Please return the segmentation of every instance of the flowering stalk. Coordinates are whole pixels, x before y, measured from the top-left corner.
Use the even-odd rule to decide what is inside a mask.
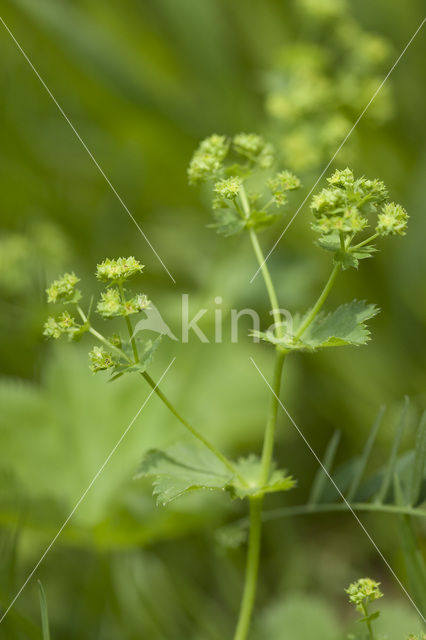
[[[257,231],[272,224],[278,217],[279,211],[287,202],[289,192],[300,187],[300,180],[289,171],[280,171],[272,175],[263,173],[272,171],[276,161],[274,149],[256,134],[239,134],[230,140],[223,136],[213,135],[201,142],[189,165],[188,174],[190,184],[213,183],[213,213],[217,232],[228,236],[247,230],[264,280],[271,305],[274,322],[274,331],[252,333],[274,345],[276,353],[271,397],[259,468],[259,486],[270,481],[280,389],[285,356],[292,351],[314,351],[320,348],[350,344],[360,345],[367,342],[370,333],[363,322],[377,314],[376,306],[355,301],[341,307],[326,317],[321,312],[339,273],[347,268],[358,268],[359,260],[371,257],[375,250],[373,242],[382,236],[405,234],[408,216],[402,206],[387,201],[387,189],[381,180],[356,179],[350,169],[335,172],[328,180],[328,186],[312,198],[311,208],[315,218],[311,228],[320,235],[316,244],[333,255],[333,266],[331,274],[316,302],[295,328],[293,335],[283,327],[275,288],[257,236]],[[264,494],[255,498],[249,496],[250,518],[249,539],[244,587],[239,617],[234,640],[247,640],[255,599],[261,541],[261,517]],[[352,246],[353,239],[370,225],[369,217],[372,213],[378,215],[374,233]],[[365,617],[372,640],[371,620],[366,610]],[[361,605],[367,608],[367,601]],[[251,189],[253,183],[257,191]]]

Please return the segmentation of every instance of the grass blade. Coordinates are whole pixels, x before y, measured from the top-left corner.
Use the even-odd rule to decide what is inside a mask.
[[[397,456],[401,439],[405,428],[409,405],[409,399],[406,395],[403,409],[402,409],[398,423],[388,463],[384,473],[383,479],[375,500],[376,503],[383,503],[386,498],[388,492],[394,475]]]
[[[44,590],[41,582],[38,579],[39,592],[39,596],[41,613],[42,629],[42,634],[43,640],[50,640],[49,621],[48,617],[48,613],[47,602]]]
[[[313,505],[319,502],[322,494],[325,482],[330,480],[329,479],[325,470],[330,473],[336,453],[340,439],[340,432],[336,431],[333,435],[328,444],[324,455],[323,466],[317,472],[313,483],[308,501],[308,505]]]
[[[424,477],[426,458],[426,410],[421,417],[417,433],[415,449],[415,455],[412,476],[410,486],[410,504],[414,506],[418,502]]]
[[[417,542],[411,518],[407,515],[398,515],[398,521],[400,534],[402,545],[402,550],[406,567],[408,581],[413,594],[414,599],[421,611],[426,611],[426,566],[418,543]],[[397,504],[402,504],[406,502],[400,483],[398,476],[395,474],[394,481],[395,500]]]
[[[385,405],[382,405],[371,428],[369,435],[360,459],[357,464],[351,485],[350,486],[347,496],[347,500],[350,502],[355,496],[360,484],[368,462],[371,451],[373,446],[386,409]]]

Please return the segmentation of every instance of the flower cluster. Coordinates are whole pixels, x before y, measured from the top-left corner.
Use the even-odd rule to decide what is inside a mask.
[[[376,232],[380,235],[384,236],[389,235],[405,235],[406,231],[407,223],[409,217],[405,209],[401,205],[391,202],[384,205],[378,216],[378,223],[376,227]]]
[[[286,192],[297,189],[301,187],[301,181],[296,175],[289,171],[282,171],[272,178],[269,179],[267,184],[271,192],[276,205],[281,206],[285,204],[288,198]]]
[[[82,325],[78,324],[72,316],[65,310],[58,318],[51,316],[50,315],[44,325],[43,335],[47,337],[47,338],[58,339],[63,335],[67,335],[69,339],[75,338],[77,334],[81,332],[82,328]]]
[[[61,302],[65,303],[70,302],[77,302],[81,296],[80,292],[76,288],[76,284],[81,280],[73,273],[65,273],[65,274],[53,282],[46,290],[49,303],[54,303]]]
[[[97,305],[97,312],[104,317],[108,318],[131,315],[142,311],[148,307],[150,303],[146,295],[138,294],[130,299],[122,299],[119,289],[115,288],[108,288],[105,292],[101,293],[101,298]]]
[[[214,177],[220,172],[222,163],[228,152],[229,146],[229,142],[225,136],[214,134],[202,141],[192,157],[188,170],[189,184],[198,184]]]
[[[334,261],[341,264],[342,268],[357,267],[359,259],[370,257],[376,249],[372,243],[378,236],[399,235],[405,235],[409,215],[401,205],[387,201],[388,192],[383,182],[377,179],[370,180],[363,177],[356,179],[352,171],[347,168],[343,170],[337,170],[327,180],[329,185],[313,197],[310,206],[315,218],[311,226],[320,236],[318,244],[325,249],[334,252]],[[377,219],[374,227],[375,233],[364,241],[355,245],[351,245],[355,236],[371,225],[369,214],[377,214]]]
[[[358,612],[365,613],[364,608],[370,603],[381,598],[383,594],[380,590],[380,583],[377,582],[369,578],[362,578],[349,585],[349,587],[345,590],[349,597],[349,601],[355,605]]]
[[[115,366],[114,360],[111,354],[106,351],[101,345],[101,347],[95,346],[89,353],[90,368],[93,373],[109,369]]]
[[[229,139],[223,136],[214,135],[201,142],[194,154],[189,166],[188,175],[190,184],[195,184],[212,181],[213,185],[213,200],[212,204],[216,223],[214,226],[220,234],[230,235],[245,229],[260,229],[274,222],[278,212],[271,212],[270,207],[282,207],[287,201],[287,192],[299,188],[301,184],[299,179],[289,171],[281,171],[271,177],[270,172],[275,162],[276,155],[273,146],[260,135],[253,133],[240,133]],[[252,189],[252,185],[256,187],[256,191]]]
[[[106,259],[101,263],[97,265],[96,276],[100,281],[112,284],[118,284],[123,282],[134,275],[142,273],[144,265],[142,264],[132,256],[128,257],[129,258]]]
[[[316,220],[312,225],[314,229],[322,235],[337,233],[352,236],[369,226],[367,214],[374,211],[385,202],[387,195],[387,190],[383,182],[379,180],[369,180],[363,177],[356,180],[351,169],[336,170],[333,175],[327,179],[329,186],[313,197],[310,205]]]

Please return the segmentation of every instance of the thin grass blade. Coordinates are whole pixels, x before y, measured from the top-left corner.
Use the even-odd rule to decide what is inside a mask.
[[[47,602],[45,593],[41,582],[38,579],[39,592],[39,596],[41,613],[42,629],[42,634],[43,640],[50,640],[50,636],[49,623]]]
[[[340,439],[341,433],[337,430],[333,435],[328,444],[325,453],[322,467],[318,470],[313,483],[308,501],[308,505],[315,505],[321,498],[326,481],[329,481],[326,471],[330,474],[337,450]]]
[[[379,410],[371,429],[366,443],[360,459],[357,464],[356,467],[352,482],[348,491],[347,498],[349,502],[354,498],[359,487],[368,462],[374,443],[386,409],[386,405],[382,405]]]
[[[406,424],[409,405],[409,398],[405,397],[404,405],[398,422],[392,447],[388,463],[384,473],[383,479],[375,500],[376,503],[383,503],[389,491],[395,471],[395,467],[400,443]]]
[[[426,410],[421,417],[417,433],[415,449],[415,455],[412,475],[410,487],[410,504],[414,506],[418,502],[425,473],[426,457]]]

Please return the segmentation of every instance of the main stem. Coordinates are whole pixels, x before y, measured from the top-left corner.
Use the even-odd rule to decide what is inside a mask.
[[[373,631],[370,619],[369,618],[368,610],[367,605],[363,604],[362,605],[362,606],[369,634],[370,640],[375,640]]]
[[[259,497],[249,499],[250,509],[250,526],[244,587],[237,626],[233,640],[246,640],[250,627],[256,594],[261,543],[263,495]],[[268,482],[273,452],[278,404],[285,353],[277,347],[271,398],[263,444],[259,482],[260,487]],[[275,324],[277,336],[282,338],[283,332],[277,295],[261,248],[255,230],[249,230],[250,239],[263,276],[270,301]],[[250,214],[249,203],[243,187],[241,193],[242,207],[247,218]]]
[[[246,564],[246,571],[244,588],[237,628],[234,636],[234,640],[245,640],[249,632],[253,608],[255,600],[258,574],[260,552],[261,540],[262,513],[263,497],[249,499],[250,507],[250,524],[249,543]]]

